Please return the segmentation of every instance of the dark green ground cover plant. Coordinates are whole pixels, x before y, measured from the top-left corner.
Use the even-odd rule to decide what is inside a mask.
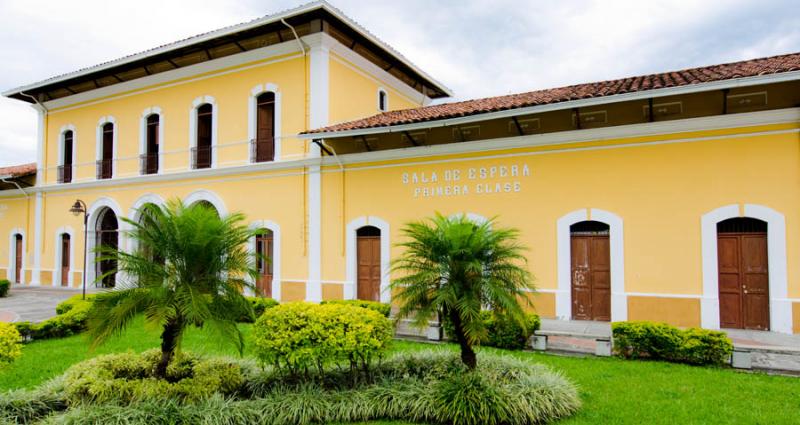
[[[11,284],[9,280],[5,279],[0,279],[0,298],[5,297],[8,295],[10,288]]]
[[[662,360],[699,365],[723,365],[727,363],[733,350],[733,343],[724,332],[694,328],[680,329],[664,323],[641,321],[617,322],[612,324],[612,330],[614,341],[614,350],[617,355],[624,358]]]
[[[406,240],[398,245],[403,248],[403,254],[393,262],[392,270],[400,277],[391,282],[391,289],[399,306],[397,318],[412,317],[416,327],[426,327],[431,319],[445,317],[452,327],[452,337],[460,345],[462,360],[471,370],[477,366],[475,348],[489,334],[486,324],[481,318],[481,311],[487,307],[497,315],[524,325],[525,319],[524,303],[530,305],[529,294],[535,290],[523,253],[525,249],[518,241],[519,230],[499,227],[494,219],[478,224],[462,214],[446,217],[437,213],[434,217],[421,221],[408,223],[401,231]]]
[[[479,342],[481,346],[515,350],[525,349],[528,345],[529,339],[532,334],[540,328],[541,324],[539,316],[534,313],[525,313],[523,322],[511,319],[507,317],[498,315],[491,311],[483,310],[481,313],[480,318],[486,330],[486,333]],[[445,317],[443,320],[443,327],[445,332],[445,336],[449,338],[453,333],[453,328],[451,322]]]
[[[469,370],[451,350],[440,350],[395,355],[376,366],[370,380],[353,382],[347,369],[329,369],[320,374],[311,374],[301,381],[287,381],[283,372],[270,367],[261,370],[250,360],[234,359],[194,358],[194,364],[176,355],[169,371],[177,377],[196,371],[193,385],[202,389],[185,388],[159,395],[154,390],[171,391],[166,387],[156,387],[149,378],[126,380],[120,378],[148,373],[142,361],[152,368],[158,360],[158,353],[111,355],[76,365],[62,376],[34,390],[6,393],[0,403],[0,418],[26,423],[50,415],[49,423],[85,423],[176,424],[263,423],[266,417],[273,424],[347,423],[374,420],[401,420],[420,423],[465,424],[531,424],[547,422],[571,415],[580,407],[576,386],[547,367],[502,355],[480,354],[478,370]],[[214,373],[207,372],[202,379],[196,376],[198,366],[211,363],[221,379],[206,379]],[[121,355],[131,361],[132,366],[120,365]],[[174,390],[182,387],[180,380],[172,384]]]

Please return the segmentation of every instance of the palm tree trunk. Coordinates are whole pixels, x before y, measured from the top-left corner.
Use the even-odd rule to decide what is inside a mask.
[[[461,360],[470,370],[474,370],[477,365],[477,359],[474,351],[468,341],[463,330],[462,321],[457,311],[450,311],[450,318],[453,325],[455,335],[461,351]]]
[[[162,379],[166,379],[167,369],[173,357],[182,328],[181,324],[179,319],[173,319],[165,324],[162,332],[161,339],[162,340],[161,347],[162,355],[156,369],[156,377]]]

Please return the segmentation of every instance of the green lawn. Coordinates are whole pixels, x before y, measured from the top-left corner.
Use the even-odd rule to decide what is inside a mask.
[[[800,379],[794,378],[742,373],[729,370],[686,366],[655,362],[627,361],[612,359],[566,357],[517,351],[516,356],[530,361],[543,363],[561,371],[579,386],[584,405],[577,416],[561,422],[565,424],[648,424],[703,423],[782,424],[800,423]],[[141,321],[137,321],[125,335],[115,339],[94,352],[89,352],[87,341],[81,336],[37,342],[25,346],[23,355],[16,363],[0,371],[0,389],[29,388],[61,373],[72,364],[95,355],[130,350],[141,351],[158,346],[158,331],[144,329]],[[233,354],[233,346],[220,347],[201,331],[192,329],[184,340],[183,349],[197,352]],[[404,342],[397,342],[395,350],[410,351],[426,348],[427,344]],[[248,333],[251,326],[243,325],[243,332]],[[380,423],[400,425],[400,421]]]

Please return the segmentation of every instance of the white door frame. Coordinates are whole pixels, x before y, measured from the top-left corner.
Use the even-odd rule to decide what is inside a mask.
[[[381,258],[381,269],[380,302],[387,303],[391,302],[390,279],[390,227],[389,223],[375,216],[363,216],[355,219],[348,223],[346,229],[346,282],[344,288],[344,299],[356,299],[357,295],[357,230],[366,226],[372,226],[378,228],[381,234],[380,240]]]

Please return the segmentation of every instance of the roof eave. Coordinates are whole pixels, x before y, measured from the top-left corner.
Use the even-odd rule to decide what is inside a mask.
[[[324,10],[346,23],[354,30],[392,55],[415,72],[449,96],[453,95],[452,91],[448,88],[417,67],[398,52],[366,31],[357,23],[323,0],[319,0],[273,15],[266,16],[258,19],[218,30],[148,51],[111,61],[105,64],[99,65],[70,73],[57,77],[22,86],[2,92],[2,96],[8,97],[24,95],[24,92],[33,90],[109,69],[196,44],[255,28],[264,25],[278,22],[284,19],[318,10]]]
[[[672,87],[583,99],[489,112],[479,113],[466,116],[438,119],[405,124],[338,131],[299,134],[298,138],[308,140],[329,138],[352,137],[372,134],[401,132],[463,124],[494,119],[580,107],[584,107],[612,103],[717,90],[765,84],[800,80],[800,71],[792,71],[783,73],[762,75]]]

